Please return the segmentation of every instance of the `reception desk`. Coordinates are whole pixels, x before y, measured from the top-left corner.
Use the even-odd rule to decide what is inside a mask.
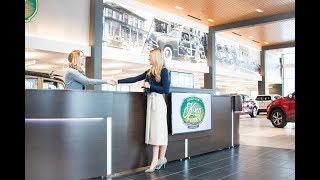
[[[145,130],[146,98],[142,92],[124,92],[61,90],[33,90],[25,89],[25,180],[76,180],[103,176],[144,167],[150,164],[152,156],[152,146],[144,144]],[[239,115],[233,112],[241,109],[240,97],[232,96],[220,96],[212,95],[210,90],[202,89],[171,88],[171,92],[194,93],[202,93],[211,94],[211,129],[204,131],[171,135],[171,93],[165,96],[168,109],[168,115],[169,139],[166,157],[170,161],[182,159],[205,153],[233,147],[239,145]]]

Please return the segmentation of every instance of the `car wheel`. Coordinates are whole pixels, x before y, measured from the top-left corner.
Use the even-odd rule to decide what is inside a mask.
[[[168,46],[166,46],[163,51],[163,55],[165,60],[172,60],[172,54],[173,56],[172,52],[172,49]]]
[[[249,113],[250,117],[256,117],[258,112],[258,111],[256,107],[253,107],[252,112],[250,115]]]
[[[274,127],[281,128],[285,127],[287,123],[286,116],[282,110],[280,109],[276,109],[272,111],[270,115],[270,120]]]

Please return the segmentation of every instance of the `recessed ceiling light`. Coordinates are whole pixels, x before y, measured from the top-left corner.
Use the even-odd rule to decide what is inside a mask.
[[[28,59],[33,58],[37,58],[40,54],[37,52],[36,52],[29,51],[25,52],[25,58]]]
[[[35,64],[37,65],[33,65],[29,68],[36,69],[48,69],[56,67],[57,66],[46,64]]]
[[[61,64],[69,64],[68,59],[59,59],[54,61],[56,62],[54,63]]]
[[[253,42],[260,43],[259,41],[253,40],[252,39]]]
[[[175,6],[176,9],[180,10],[184,9],[183,8],[179,6]]]
[[[104,64],[103,63],[102,68],[117,68],[122,67],[125,65],[122,63],[110,63],[106,64]]]
[[[103,75],[118,74],[124,72],[121,70],[123,69],[118,69],[120,70],[110,70],[103,72]]]
[[[239,36],[243,36],[242,35],[235,32],[231,32],[234,34]]]
[[[247,36],[252,39],[253,38],[255,37],[252,36]]]
[[[36,64],[36,60],[28,60],[30,61],[25,61],[25,66],[28,66]]]
[[[264,41],[265,44],[270,44],[268,42]]]
[[[214,22],[214,20],[210,19],[206,19],[210,22]]]
[[[260,9],[256,9],[256,11],[260,13],[264,11]]]

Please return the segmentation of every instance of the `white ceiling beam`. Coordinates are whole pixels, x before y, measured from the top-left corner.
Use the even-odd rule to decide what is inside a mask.
[[[55,52],[64,53],[69,53],[73,50],[80,50],[84,52],[85,56],[90,57],[91,55],[91,47],[88,45],[75,44],[67,42],[57,41],[39,38],[38,37],[26,36],[25,37],[25,48],[35,49],[40,50]]]

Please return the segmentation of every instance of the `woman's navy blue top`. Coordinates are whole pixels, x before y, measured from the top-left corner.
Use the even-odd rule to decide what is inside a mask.
[[[118,83],[133,83],[139,81],[144,80],[150,83],[150,88],[146,88],[147,92],[154,92],[162,94],[167,94],[169,93],[170,85],[169,72],[167,68],[163,68],[161,71],[161,79],[158,83],[153,75],[149,76],[147,76],[148,70],[141,74],[135,77],[132,77],[118,80]]]

